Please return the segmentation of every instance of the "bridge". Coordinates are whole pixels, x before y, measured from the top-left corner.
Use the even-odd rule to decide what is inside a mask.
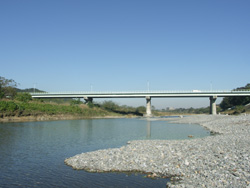
[[[214,114],[213,115],[217,114],[216,109],[216,99],[219,97],[237,97],[250,96],[250,90],[224,91],[209,91],[193,90],[191,91],[137,91],[131,92],[133,91],[127,92],[92,92],[94,91],[88,92],[49,92],[35,93],[37,92],[30,93],[33,98],[82,98],[87,102],[92,102],[94,97],[95,98],[145,98],[146,100],[146,116],[151,116],[151,98],[155,98],[188,97],[205,97],[209,98],[210,102],[210,114]]]

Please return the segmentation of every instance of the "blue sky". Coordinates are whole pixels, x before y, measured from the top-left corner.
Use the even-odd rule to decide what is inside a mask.
[[[250,0],[154,0],[94,0],[90,1],[84,0],[10,0],[6,1],[2,0],[0,4],[0,76],[11,78],[20,83],[20,88],[30,88],[35,86],[46,91],[89,91],[91,87],[95,91],[123,91],[146,90],[148,81],[152,90],[191,90],[195,89],[204,90],[224,90],[244,86],[250,81],[250,19]],[[158,108],[163,108],[168,106],[181,107],[191,107],[207,106],[209,103],[208,99],[153,99],[152,103]],[[126,103],[134,105],[144,105],[145,101],[141,99],[127,100],[119,100],[121,104]]]

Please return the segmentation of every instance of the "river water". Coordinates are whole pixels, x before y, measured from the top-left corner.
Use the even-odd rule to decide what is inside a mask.
[[[154,180],[146,178],[144,174],[132,173],[133,174],[119,173],[89,173],[82,170],[77,171],[64,164],[64,159],[81,153],[101,149],[111,148],[123,146],[130,140],[155,139],[189,139],[187,135],[194,135],[194,137],[204,137],[211,134],[199,125],[181,124],[172,124],[165,121],[156,120],[152,121],[144,119],[90,119],[88,120],[78,120],[35,122],[15,123],[0,123],[0,188],[23,187],[84,187],[101,187],[105,188],[120,187],[166,187],[166,183],[169,179],[160,179]]]

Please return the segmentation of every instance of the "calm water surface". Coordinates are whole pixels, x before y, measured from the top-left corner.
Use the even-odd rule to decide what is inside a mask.
[[[166,187],[167,179],[163,179],[153,180],[148,178],[144,178],[145,175],[141,174],[107,173],[90,173],[80,170],[81,171],[74,170],[64,164],[64,159],[81,153],[96,150],[123,146],[130,140],[153,139],[188,139],[188,135],[193,135],[196,137],[203,137],[211,134],[206,130],[198,125],[176,124],[171,124],[164,121],[148,121],[145,119],[93,119],[89,120],[77,120],[59,121],[37,122],[13,123],[0,123],[0,188],[19,187],[81,187],[85,188],[90,187],[102,187],[106,188],[119,187]]]

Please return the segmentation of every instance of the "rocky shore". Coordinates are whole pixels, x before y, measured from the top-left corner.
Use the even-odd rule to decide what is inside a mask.
[[[191,123],[200,124],[216,135],[200,139],[178,140],[153,140],[131,141],[125,146],[118,148],[102,150],[80,154],[65,160],[65,163],[75,169],[81,169],[92,172],[97,172],[120,171],[126,172],[131,171],[138,171],[150,174],[151,177],[171,177],[171,182],[167,183],[167,187],[245,187],[250,187],[250,115],[232,116],[216,115],[218,116],[202,115],[197,115],[186,117],[173,121],[176,123]]]

